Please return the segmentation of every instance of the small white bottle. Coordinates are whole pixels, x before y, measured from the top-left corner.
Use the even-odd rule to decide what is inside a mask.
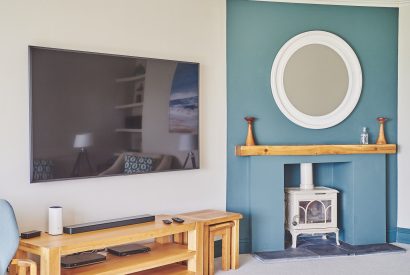
[[[363,127],[362,130],[360,137],[360,144],[368,144],[368,138],[369,136],[367,131],[367,127]]]

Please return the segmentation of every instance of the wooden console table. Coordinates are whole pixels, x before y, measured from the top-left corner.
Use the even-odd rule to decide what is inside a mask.
[[[76,234],[71,235],[67,234],[52,236],[44,233],[39,237],[31,239],[22,239],[19,246],[18,257],[29,252],[40,256],[40,275],[75,274],[87,275],[92,274],[128,274],[136,272],[143,275],[152,274],[195,274],[202,275],[203,265],[203,231],[203,222],[186,218],[184,223],[167,225],[163,224],[162,219],[170,219],[170,216],[158,215],[155,221],[146,223]],[[60,269],[60,263],[61,256],[85,251],[103,249],[107,247],[140,241],[154,239],[155,242],[148,244],[152,250],[148,253],[138,254],[125,257],[118,257],[108,254],[105,262],[98,264],[71,269]],[[172,235],[187,233],[187,244],[177,244],[172,241]],[[183,261],[187,261],[187,266],[176,264]]]

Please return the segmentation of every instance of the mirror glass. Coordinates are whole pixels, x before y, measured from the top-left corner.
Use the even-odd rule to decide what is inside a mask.
[[[328,46],[317,44],[311,44],[303,47],[296,51],[290,58],[285,68],[283,77],[285,93],[292,105],[298,110],[306,115],[315,116],[321,116],[329,114],[339,107],[343,101],[348,91],[349,79],[347,68],[345,63],[339,54]]]

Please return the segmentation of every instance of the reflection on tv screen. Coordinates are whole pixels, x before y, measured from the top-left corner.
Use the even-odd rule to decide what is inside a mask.
[[[35,47],[30,47],[31,75],[31,146],[32,150],[31,169],[31,182],[49,181],[62,179],[135,174],[199,168],[198,126],[199,64],[195,63],[93,53]]]

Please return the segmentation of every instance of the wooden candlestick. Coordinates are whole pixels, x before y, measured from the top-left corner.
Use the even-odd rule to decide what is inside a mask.
[[[378,117],[377,119],[379,123],[379,133],[376,144],[386,144],[387,142],[385,138],[384,131],[384,124],[387,120],[387,119],[382,117]]]
[[[247,146],[251,146],[255,145],[255,143],[253,135],[252,125],[255,119],[254,117],[245,117],[244,119],[247,121],[248,125],[248,130],[245,145]]]

